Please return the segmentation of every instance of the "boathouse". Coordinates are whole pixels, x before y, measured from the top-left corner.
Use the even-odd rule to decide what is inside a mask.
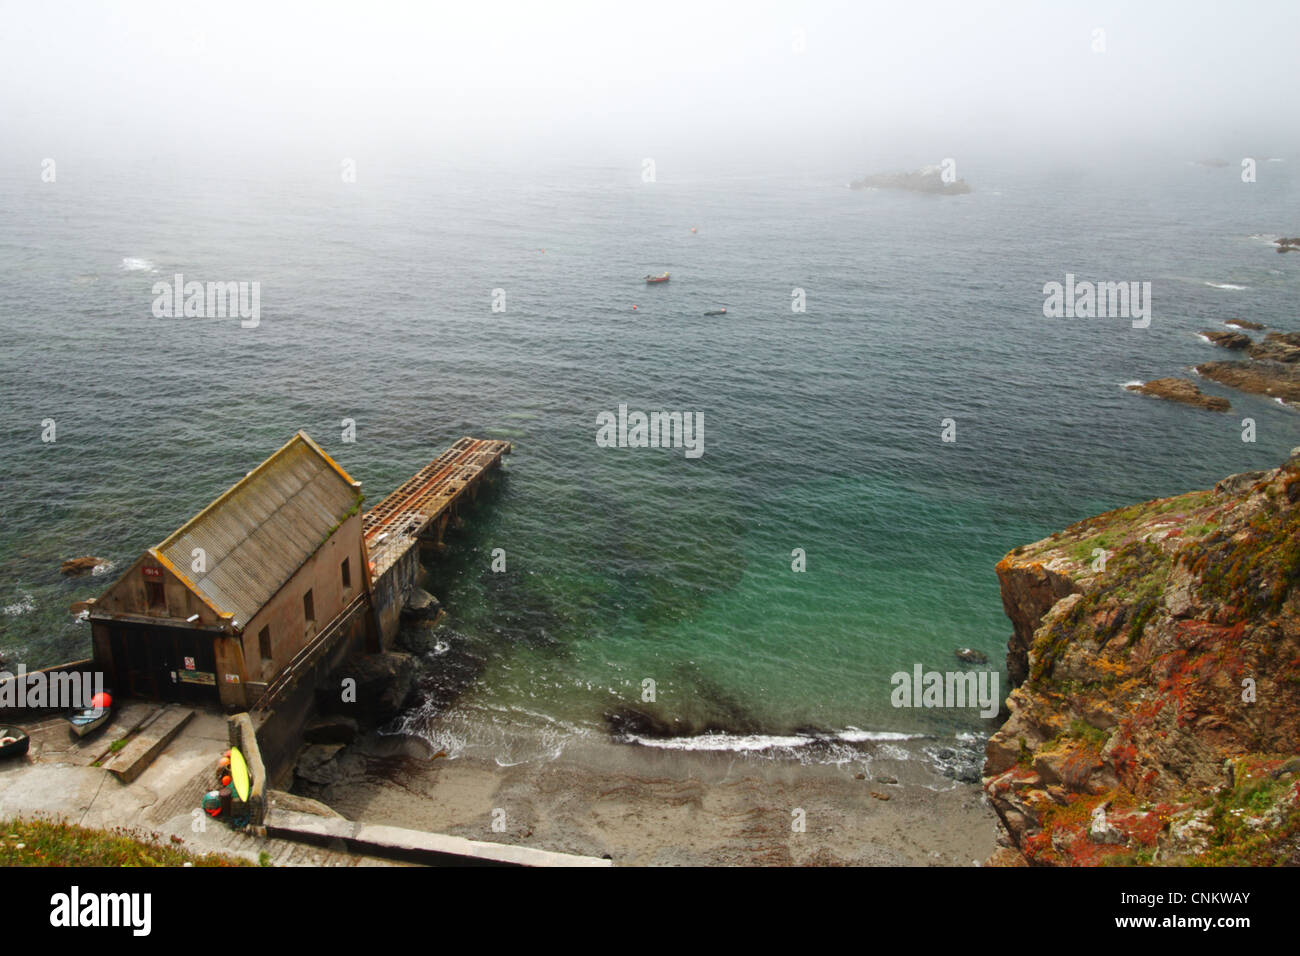
[[[367,605],[370,581],[359,485],[302,431],[161,543],[147,551],[90,606],[95,664],[118,694],[165,700],[219,702],[228,710],[245,710],[314,642],[324,643],[339,626],[368,626],[368,615],[355,613]]]

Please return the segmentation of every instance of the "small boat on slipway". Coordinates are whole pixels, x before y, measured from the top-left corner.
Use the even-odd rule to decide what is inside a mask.
[[[67,718],[69,724],[70,732],[77,737],[84,737],[105,724],[111,719],[113,702],[110,693],[100,693],[91,698],[91,707],[77,712]]]
[[[670,273],[665,272],[657,276],[647,275],[645,279],[646,284],[658,284],[668,282],[670,278]]]

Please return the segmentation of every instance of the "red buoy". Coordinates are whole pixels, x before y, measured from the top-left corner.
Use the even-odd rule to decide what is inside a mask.
[[[110,708],[112,704],[111,696],[105,692],[101,692],[92,697],[90,703],[92,709],[97,709],[102,710]]]

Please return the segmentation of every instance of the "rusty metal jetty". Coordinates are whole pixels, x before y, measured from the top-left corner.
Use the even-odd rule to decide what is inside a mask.
[[[464,437],[410,478],[365,514],[363,527],[372,577],[379,578],[423,536],[439,540],[462,495],[474,496],[479,478],[500,463],[502,456],[513,451],[508,441]]]

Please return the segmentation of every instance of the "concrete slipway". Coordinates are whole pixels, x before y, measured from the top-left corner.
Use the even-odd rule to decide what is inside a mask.
[[[113,723],[89,740],[73,740],[62,717],[24,725],[32,740],[27,758],[0,762],[0,818],[14,817],[55,819],[100,829],[123,828],[165,844],[178,839],[190,853],[216,852],[257,861],[264,852],[273,866],[397,866],[415,863],[609,866],[609,861],[347,821],[322,804],[277,791],[269,793],[265,834],[235,829],[198,811],[203,792],[212,788],[216,757],[229,746],[227,718],[215,709],[191,708],[192,716],[159,715],[157,706],[132,701],[114,715]],[[160,734],[175,734],[155,747],[133,746],[135,753],[153,749],[152,759],[129,782],[108,768],[130,754],[124,746],[119,753],[108,752],[111,744],[138,726],[134,740],[146,736],[150,723],[165,728]]]

